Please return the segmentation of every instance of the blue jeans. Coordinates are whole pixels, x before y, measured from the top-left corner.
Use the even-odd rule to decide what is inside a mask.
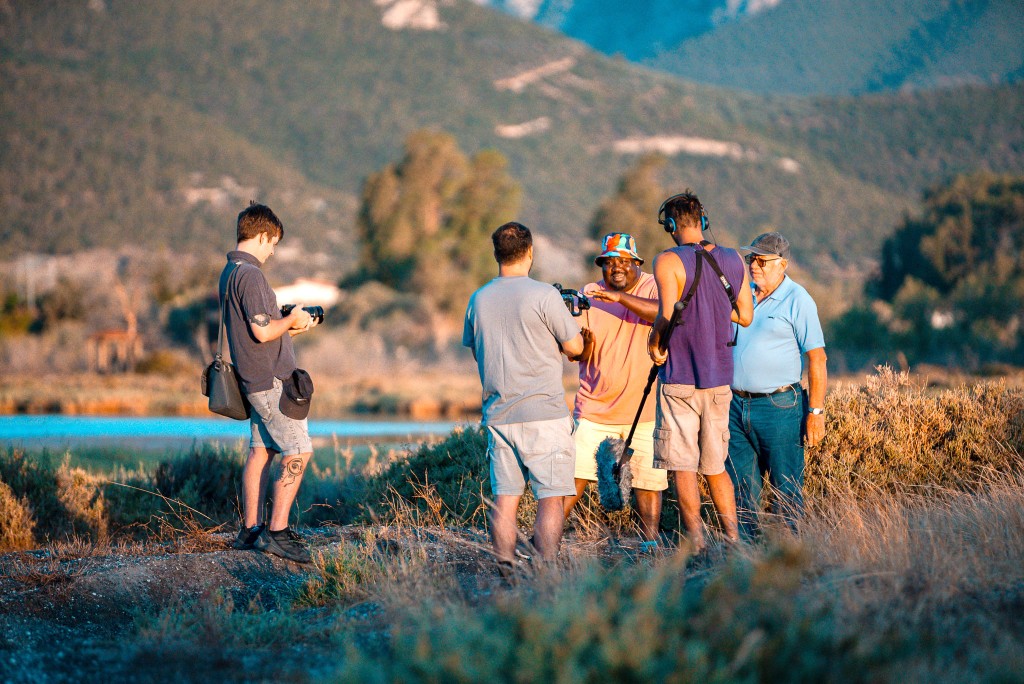
[[[798,386],[789,390],[764,397],[744,398],[734,395],[730,405],[730,430],[729,453],[726,466],[735,487],[740,532],[748,539],[757,534],[763,484],[765,474],[775,492],[772,502],[772,513],[782,517],[793,527],[803,507],[804,451],[802,440],[806,397]]]

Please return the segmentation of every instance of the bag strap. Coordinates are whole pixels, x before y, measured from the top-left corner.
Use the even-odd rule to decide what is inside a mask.
[[[683,310],[687,307],[695,294],[702,275],[702,260],[697,257],[694,276],[687,290],[674,307],[665,330],[659,339],[659,347],[663,352],[668,348],[669,340],[673,331],[679,324],[679,319]],[[623,446],[623,451],[615,466],[616,474],[621,467],[632,455],[632,451],[630,447],[646,401],[659,371],[659,366],[652,365],[641,399],[640,403]]]
[[[699,266],[702,259],[707,260],[710,265],[715,272],[725,291],[730,301],[731,306],[738,316],[739,312],[737,302],[737,297],[733,287],[726,277],[714,256],[707,250],[703,247],[712,243],[703,240],[695,249],[698,252],[697,257],[697,268],[699,274]],[[733,340],[727,346],[733,347],[736,346],[738,335],[738,325],[735,330]]]
[[[225,288],[224,296],[220,302],[220,323],[218,331],[218,341],[217,350],[214,356],[215,360],[223,359],[224,355],[224,339],[226,328],[226,303],[231,290],[232,280],[235,276],[240,265],[240,262],[233,262],[235,266],[230,273]]]

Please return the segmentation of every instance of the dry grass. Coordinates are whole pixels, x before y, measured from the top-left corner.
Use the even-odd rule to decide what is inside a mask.
[[[911,486],[934,486],[962,489],[979,486],[1000,474],[1024,471],[1024,390],[997,381],[939,391],[930,390],[908,374],[881,367],[877,375],[869,377],[863,385],[845,385],[828,395],[826,406],[828,418],[826,437],[818,447],[808,451],[806,477],[807,496],[820,498],[849,489],[867,492]]]
[[[27,497],[23,496],[19,497],[15,495],[10,486],[0,480],[0,553],[4,553],[34,548],[35,542],[33,533],[35,526]]]
[[[763,539],[694,558],[686,547],[639,558],[618,548],[613,537],[636,534],[627,513],[609,519],[588,496],[576,511],[560,562],[554,567],[525,568],[510,580],[502,579],[491,557],[486,528],[485,442],[479,430],[463,430],[401,457],[379,453],[360,464],[349,449],[335,448],[335,463],[310,479],[319,501],[350,495],[366,506],[366,524],[345,541],[316,545],[314,564],[297,591],[243,606],[224,593],[138,617],[133,635],[141,644],[164,643],[163,653],[222,647],[254,649],[284,639],[304,653],[321,653],[316,672],[328,679],[371,681],[886,681],[929,682],[1018,681],[1024,666],[1024,476],[1021,467],[1023,393],[998,382],[936,391],[885,369],[862,387],[840,387],[829,398],[829,439],[809,456],[807,510],[796,531],[765,514]],[[216,477],[194,481],[195,470],[185,462],[168,470],[166,482],[181,483],[181,497],[159,490],[167,528],[151,527],[166,550],[224,548],[216,526],[198,514],[216,507],[190,498]],[[67,554],[88,555],[111,543],[83,536],[56,555],[9,555],[0,575],[37,584],[64,581],[74,569]],[[56,480],[14,458],[5,468],[30,492]],[[88,512],[100,510],[81,475],[68,472],[76,497],[50,497]],[[273,672],[274,677],[290,678],[311,665],[304,659],[292,672]],[[533,523],[529,500],[519,521],[525,530]],[[229,453],[218,468],[238,468]],[[339,643],[347,643],[344,659],[335,657]]]

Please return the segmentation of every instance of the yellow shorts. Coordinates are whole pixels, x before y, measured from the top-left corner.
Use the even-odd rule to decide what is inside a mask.
[[[597,481],[596,451],[601,442],[608,437],[625,440],[632,425],[609,425],[597,423],[580,418],[575,431],[576,457],[575,479]],[[653,440],[654,422],[639,422],[630,446],[634,453],[631,462],[634,488],[655,491],[665,490],[668,486],[667,471],[653,468]]]

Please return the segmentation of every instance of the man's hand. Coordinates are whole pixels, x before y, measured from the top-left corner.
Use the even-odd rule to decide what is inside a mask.
[[[649,335],[648,346],[649,356],[654,364],[660,366],[664,364],[668,357],[668,351],[660,349],[660,333],[656,324]]]
[[[316,321],[312,317],[303,307],[301,304],[296,304],[289,314],[288,318],[292,319],[290,327],[288,331],[290,336],[294,336],[306,332],[317,325]]]
[[[621,292],[615,290],[595,289],[587,295],[600,301],[604,301],[614,303],[620,302],[622,298]]]
[[[571,361],[585,362],[589,360],[593,352],[594,342],[594,334],[589,328],[583,327],[580,334],[583,342],[583,348],[579,355],[571,356],[567,358]]]
[[[806,417],[806,424],[805,447],[813,447],[818,445],[824,437],[825,431],[825,416],[821,414],[808,414]]]

